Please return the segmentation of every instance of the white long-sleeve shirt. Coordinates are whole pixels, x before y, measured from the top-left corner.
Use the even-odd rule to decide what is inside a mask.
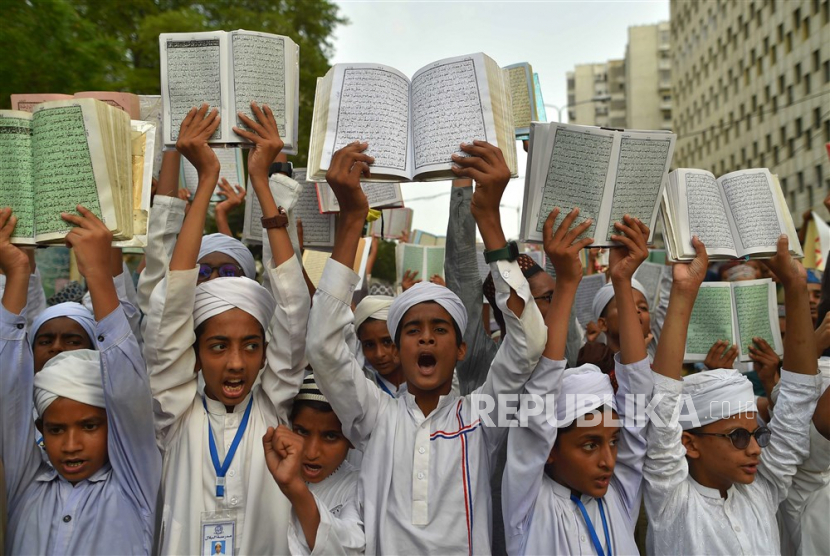
[[[811,555],[830,555],[830,529],[827,522],[830,517],[830,441],[821,434],[811,421],[809,434],[810,452],[806,460],[798,467],[786,500],[780,504],[778,515],[782,542],[781,546],[782,554]],[[821,360],[818,365],[822,370],[822,394],[830,385],[830,373],[826,368],[827,363]]]
[[[315,548],[310,552],[300,522],[292,508],[289,526],[289,547],[292,555],[330,555],[363,554],[365,546],[365,536],[361,519],[358,492],[359,469],[352,466],[348,461],[344,461],[336,471],[319,483],[309,483],[308,487],[316,502],[320,516],[320,521],[315,539]]]
[[[353,445],[364,452],[360,481],[367,554],[489,553],[491,520],[490,489],[491,459],[506,431],[490,425],[483,419],[472,419],[473,407],[482,407],[470,396],[461,397],[452,393],[439,399],[438,406],[425,417],[410,392],[395,399],[384,393],[365,377],[345,331],[354,324],[350,298],[360,278],[352,270],[333,260],[329,260],[315,296],[309,323],[307,353],[319,387],[330,402],[342,424],[343,432]],[[499,394],[518,394],[541,356],[546,337],[546,328],[518,264],[499,261],[491,264],[500,307],[504,314],[509,332],[493,362],[485,384],[474,392],[494,398]],[[525,306],[520,319],[506,305],[511,288],[524,300]],[[493,412],[488,415],[498,424],[497,416]]]
[[[772,431],[771,443],[762,450],[757,476],[751,484],[735,484],[727,490],[727,499],[722,498],[718,490],[701,485],[691,477],[681,439],[682,429],[678,422],[673,426],[649,426],[647,435],[648,447],[644,468],[646,508],[650,517],[647,545],[649,554],[726,554],[735,555],[780,554],[780,543],[776,514],[779,503],[785,499],[797,466],[803,462],[809,451],[809,424],[814,411],[820,384],[820,375],[801,375],[782,370],[780,393],[775,415],[769,426]],[[667,425],[681,400],[682,382],[654,373],[654,397],[663,396],[656,406],[654,414]]]
[[[269,261],[272,289],[277,304],[266,355],[267,362],[249,396],[228,413],[220,402],[206,398],[207,415],[197,388],[194,349],[195,336],[192,316],[198,269],[170,272],[153,293],[151,308],[159,301],[162,311],[150,310],[145,336],[156,340],[145,343],[145,355],[155,402],[157,438],[164,457],[163,478],[163,513],[159,541],[161,554],[199,554],[201,550],[200,520],[202,512],[228,508],[237,511],[235,554],[284,554],[288,552],[287,531],[291,507],[268,471],[261,440],[268,427],[287,423],[293,399],[299,390],[305,365],[305,335],[310,301],[298,261],[293,257],[275,269]],[[208,419],[216,441],[221,462],[238,428],[250,396],[254,399],[248,425],[226,477],[224,499],[215,497],[216,475],[209,452]]]
[[[536,415],[523,416],[520,409],[519,420],[527,419],[527,426],[511,428],[508,438],[508,456],[502,488],[502,498],[507,554],[597,554],[584,518],[571,497],[570,489],[552,479],[543,471],[558,432],[547,420],[546,411]],[[605,544],[597,499],[583,494],[581,499],[607,554],[638,555],[638,550],[634,540],[634,531],[641,504],[642,468],[646,452],[645,423],[632,423],[622,427],[614,472],[606,495],[602,498],[611,540],[611,552]],[[647,404],[653,388],[648,358],[630,365],[622,365],[616,356],[616,374],[619,387],[616,396],[618,418],[626,425],[627,395],[640,395]],[[559,399],[566,361],[553,361],[542,357],[524,391],[548,399]]]

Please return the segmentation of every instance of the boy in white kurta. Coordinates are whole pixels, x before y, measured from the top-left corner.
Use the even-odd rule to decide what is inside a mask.
[[[397,298],[389,310],[388,331],[398,345],[407,382],[407,393],[396,399],[382,392],[365,377],[344,330],[352,326],[351,298],[359,277],[351,269],[369,204],[360,188],[360,176],[368,173],[372,158],[362,152],[368,145],[354,143],[335,153],[327,178],[342,208],[333,257],[328,262],[316,294],[309,322],[307,353],[321,391],[329,399],[351,444],[364,452],[360,482],[368,554],[490,553],[490,459],[503,436],[494,407],[498,394],[518,394],[542,354],[546,329],[516,260],[495,260],[491,263],[499,304],[510,332],[491,366],[486,383],[471,396],[463,397],[450,393],[455,363],[467,352],[460,332],[466,328],[466,312],[459,298],[446,288],[430,283],[419,283]],[[471,159],[453,158],[458,172],[479,182],[473,202],[475,215],[487,249],[497,252],[506,245],[497,208],[510,175],[499,149],[479,141],[462,147]],[[476,403],[475,394],[482,394],[488,410]]]
[[[650,518],[648,537],[649,554],[777,554],[781,548],[775,514],[781,501],[785,500],[793,475],[809,451],[808,429],[818,395],[820,376],[816,374],[815,345],[803,267],[789,256],[786,235],[779,239],[777,255],[766,262],[784,287],[787,324],[784,351],[784,369],[781,374],[781,389],[776,413],[768,428],[757,426],[755,402],[751,383],[734,369],[721,369],[694,374],[681,379],[681,368],[690,314],[708,262],[704,245],[695,237],[696,259],[689,265],[674,265],[674,280],[666,322],[654,364],[654,399],[658,400],[647,435],[648,447],[644,469],[646,505]],[[671,516],[661,520],[655,516]]]
[[[199,171],[199,185],[171,259],[170,272],[153,294],[152,306],[163,306],[163,311],[150,310],[148,320],[145,350],[156,407],[156,434],[164,455],[163,514],[159,536],[161,554],[200,554],[217,526],[202,527],[211,522],[205,512],[220,512],[221,531],[228,532],[227,522],[233,521],[233,553],[238,554],[287,553],[287,528],[290,506],[268,472],[260,440],[273,424],[287,423],[292,401],[300,386],[304,364],[304,340],[310,300],[285,227],[269,227],[264,233],[275,255],[265,266],[271,277],[272,293],[246,277],[215,278],[196,286],[198,271],[196,264],[207,206],[218,176],[218,162],[206,142],[218,122],[204,107],[198,113],[194,110],[184,122],[177,147]],[[255,142],[248,161],[251,181],[267,217],[280,215],[268,189],[267,168],[282,146],[270,108],[253,107],[259,123],[245,120],[256,133],[236,131]],[[198,394],[196,370],[201,369],[205,379],[205,397]],[[264,347],[269,321],[271,342]],[[249,335],[236,322],[249,327],[255,325]],[[217,329],[227,318],[235,324]]]
[[[582,273],[578,255],[582,242],[568,247],[570,237],[578,237],[586,227],[584,222],[568,236],[563,233],[576,216],[573,212],[563,222],[563,227],[550,237],[555,210],[545,230],[545,248],[556,269],[557,285],[548,315],[548,341],[543,357],[525,388],[526,395],[537,396],[538,403],[555,404],[542,410],[528,403],[520,404],[519,426],[510,430],[502,495],[506,545],[509,554],[638,554],[633,533],[640,507],[643,462],[645,455],[645,422],[626,413],[632,401],[647,402],[653,386],[632,285],[632,275],[648,254],[648,228],[627,216],[619,229],[626,236],[613,238],[623,244],[611,250],[611,274],[619,320],[620,351],[615,358],[618,389],[615,395],[609,377],[592,364],[565,370],[565,348],[567,340],[567,320]],[[604,407],[604,411],[585,423],[584,416]]]
[[[331,406],[316,385],[313,373],[304,378],[299,395],[295,398],[291,416],[292,428],[281,425],[275,429],[271,427],[263,438],[264,447],[269,470],[282,491],[291,502],[293,507],[289,531],[289,545],[291,553],[305,555],[362,554],[365,547],[365,537],[360,517],[358,487],[359,470],[345,460],[351,444],[343,435],[341,425]]]

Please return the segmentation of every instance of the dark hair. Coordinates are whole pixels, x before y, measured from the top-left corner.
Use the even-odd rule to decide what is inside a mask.
[[[295,398],[289,420],[293,422],[299,412],[300,409],[304,407],[320,412],[325,413],[333,412],[331,405],[325,402],[314,400],[296,400]]]
[[[456,347],[460,347],[462,343],[462,334],[460,329],[458,325],[455,320],[450,315],[450,320],[452,323],[455,334],[456,340]],[[396,346],[400,349],[401,327],[399,323],[395,333],[394,342]],[[429,300],[418,303],[417,305],[428,303],[433,304],[437,304],[437,302]]]

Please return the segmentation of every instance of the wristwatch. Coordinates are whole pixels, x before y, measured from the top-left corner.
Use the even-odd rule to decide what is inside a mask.
[[[520,255],[518,245],[515,241],[508,241],[504,248],[484,252],[484,257],[487,264],[500,260],[515,261],[518,257]]]
[[[280,206],[278,209],[278,214],[270,217],[261,216],[261,223],[263,228],[268,229],[284,228],[288,225],[289,221],[287,214],[284,208]]]
[[[283,173],[289,177],[293,177],[293,164],[290,162],[275,162],[270,165],[269,170],[269,177],[276,173]]]

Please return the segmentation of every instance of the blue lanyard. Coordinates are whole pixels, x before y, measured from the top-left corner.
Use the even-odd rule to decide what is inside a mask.
[[[571,499],[577,506],[582,514],[593,543],[599,556],[604,556],[604,552],[592,522],[580,498],[572,494]],[[608,550],[608,556],[612,556],[610,537],[602,501],[601,499],[597,499],[600,514],[602,521],[606,543]]]
[[[210,423],[210,419],[208,414],[209,449],[216,476],[216,498],[224,498],[224,493],[225,477],[228,470],[247,427],[252,406],[253,396],[252,396],[246,408],[241,422],[228,451],[226,454],[224,462],[220,464],[216,444]],[[206,414],[208,413],[205,398],[203,394],[203,404],[205,408]]]
[[[395,396],[388,388],[384,383],[379,374],[377,376],[377,383],[382,390],[392,397],[395,398]]]

